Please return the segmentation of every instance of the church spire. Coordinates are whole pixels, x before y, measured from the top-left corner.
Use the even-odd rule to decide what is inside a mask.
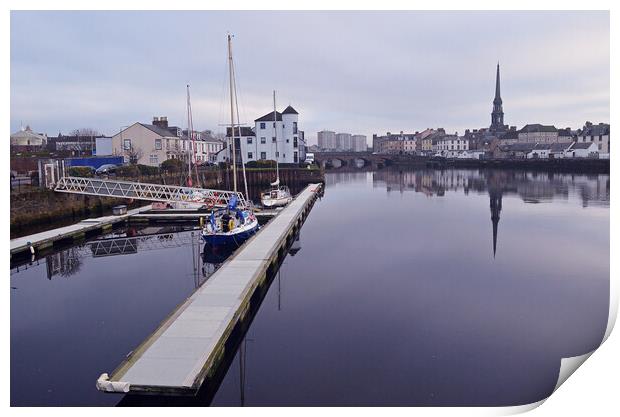
[[[499,62],[498,60],[496,72],[496,76],[495,97],[493,101],[493,109],[491,115],[491,121],[490,130],[494,133],[503,132],[507,130],[507,126],[504,125],[504,116],[501,97],[500,92],[500,73]]]
[[[500,90],[500,73],[499,60],[497,64],[496,81],[495,98],[496,100],[499,99],[501,103]]]

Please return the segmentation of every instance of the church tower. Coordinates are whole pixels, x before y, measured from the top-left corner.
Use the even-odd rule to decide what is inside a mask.
[[[499,61],[497,67],[496,78],[495,97],[493,101],[493,110],[491,114],[491,123],[490,130],[493,132],[503,132],[507,130],[507,126],[504,125],[504,114],[502,105],[502,101],[500,93],[500,74]]]

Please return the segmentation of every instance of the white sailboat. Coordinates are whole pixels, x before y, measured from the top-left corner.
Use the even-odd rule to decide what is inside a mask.
[[[258,221],[249,207],[244,206],[240,207],[237,199],[233,197],[225,208],[212,211],[206,224],[202,231],[202,236],[206,243],[213,245],[239,245],[258,231],[259,226]],[[232,55],[231,35],[228,35],[228,48],[230,91],[231,127],[231,141],[233,173],[233,189],[237,193],[236,160],[236,144],[235,125],[240,130],[239,123],[235,124],[235,112],[236,88],[234,78],[233,60]]]
[[[278,164],[279,155],[277,145],[277,121],[276,102],[275,91],[273,92],[274,114],[274,130],[276,149],[276,180],[270,184],[271,188],[261,194],[261,204],[265,207],[280,207],[286,205],[292,201],[292,197],[288,186],[280,185],[279,170],[279,162]]]

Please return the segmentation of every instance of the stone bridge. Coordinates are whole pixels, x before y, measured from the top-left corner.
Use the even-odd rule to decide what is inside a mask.
[[[323,168],[331,168],[338,169],[343,167],[356,169],[369,168],[377,169],[385,166],[390,163],[389,155],[374,154],[369,152],[316,152],[314,155],[315,161]]]

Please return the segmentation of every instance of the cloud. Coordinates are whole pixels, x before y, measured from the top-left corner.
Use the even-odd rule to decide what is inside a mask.
[[[587,119],[606,122],[609,118],[609,12],[598,12],[282,12],[15,12],[11,12],[11,128],[16,131],[21,121],[49,134],[88,125],[109,134],[134,121],[148,122],[154,115],[167,115],[173,124],[185,125],[185,84],[191,83],[195,127],[222,130],[228,119],[227,101],[226,32],[235,33],[234,50],[242,120],[247,123],[272,110],[271,91],[277,90],[280,110],[290,103],[301,113],[301,127],[311,139],[323,128],[366,134],[444,126],[450,132],[489,125],[496,61],[502,61],[502,94],[507,123],[520,126],[531,121],[578,127]]]

